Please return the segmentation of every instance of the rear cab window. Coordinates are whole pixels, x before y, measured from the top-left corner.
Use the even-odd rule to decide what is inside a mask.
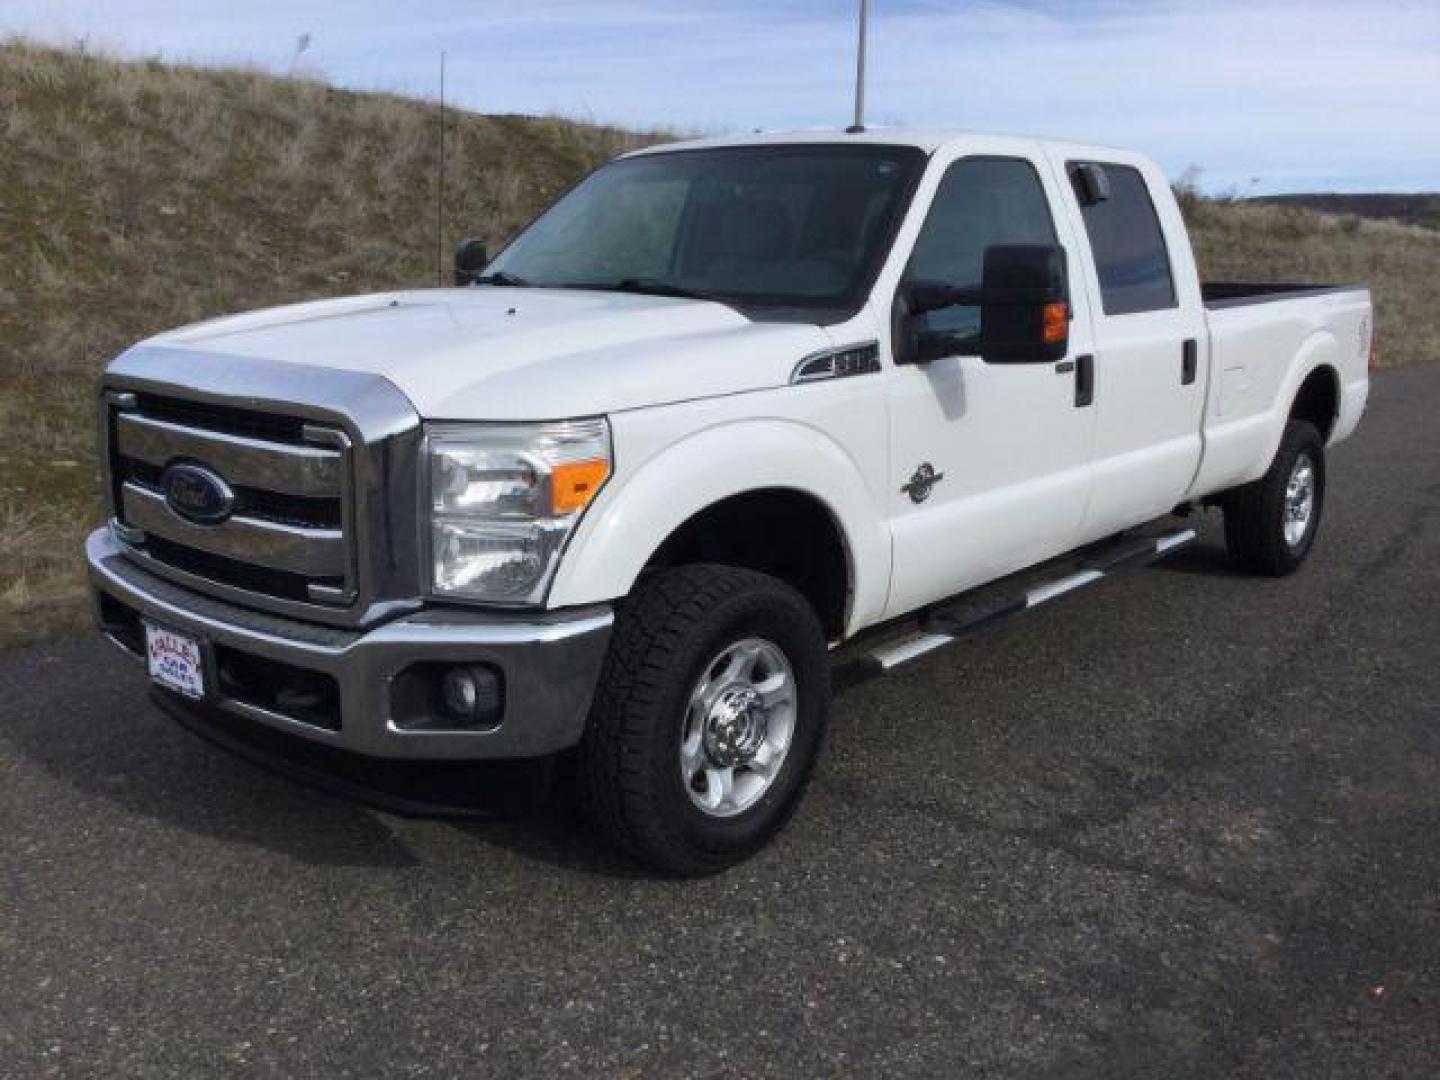
[[[1172,266],[1161,223],[1142,173],[1134,167],[1094,161],[1067,163],[1067,173],[1076,193],[1099,280],[1104,315],[1115,316],[1177,308],[1178,304]],[[1109,197],[1100,201],[1087,200],[1078,177],[1081,165],[1100,169],[1108,181]]]

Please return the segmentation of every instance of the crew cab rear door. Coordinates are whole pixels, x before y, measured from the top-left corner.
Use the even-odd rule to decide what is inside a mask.
[[[1199,467],[1209,345],[1194,262],[1179,211],[1161,173],[1143,157],[1115,153],[1101,158],[1051,148],[1051,164],[1064,189],[1062,202],[1089,257],[1082,259],[1089,294],[1093,336],[1095,433],[1092,457],[1092,490],[1078,540],[1083,543],[1165,514],[1185,498]]]

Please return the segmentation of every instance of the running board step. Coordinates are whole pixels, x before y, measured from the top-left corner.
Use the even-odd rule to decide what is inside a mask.
[[[992,596],[969,602],[963,600],[929,612],[912,635],[883,644],[840,666],[835,673],[835,683],[843,687],[879,675],[951,643],[990,624],[1081,589],[1125,569],[1146,565],[1195,540],[1197,530],[1189,528],[1162,536],[1128,537],[1090,551],[1068,574],[1006,595]]]

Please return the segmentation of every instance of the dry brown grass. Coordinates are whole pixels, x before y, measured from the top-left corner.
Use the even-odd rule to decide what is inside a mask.
[[[97,520],[92,397],[95,375],[124,346],[157,330],[221,313],[303,298],[431,283],[436,271],[435,220],[436,114],[432,104],[388,95],[342,92],[317,81],[114,59],[0,41],[0,390],[0,646],[82,626],[86,619],[79,553],[85,531]],[[1385,224],[1345,224],[1308,211],[1193,201],[1192,221],[1202,261],[1211,276],[1367,280],[1376,288],[1386,357],[1395,360],[1440,359],[1440,330],[1424,292],[1440,271],[1440,236]],[[447,124],[446,246],[475,233],[500,242],[586,169],[623,150],[665,138],[565,120],[451,112]]]
[[[1384,365],[1440,361],[1440,317],[1435,304],[1440,272],[1440,231],[1383,220],[1368,220],[1349,214],[1328,214],[1291,205],[1186,199],[1187,218],[1202,276],[1209,280],[1354,282],[1369,285],[1375,305],[1380,359]]]
[[[160,329],[227,312],[304,298],[433,283],[436,275],[435,198],[438,117],[432,104],[388,95],[345,93],[316,81],[113,59],[0,41],[0,395],[0,646],[83,625],[87,617],[78,557],[83,536],[98,518],[93,467],[93,385],[105,362],[130,343]],[[665,138],[551,118],[473,115],[451,111],[446,122],[446,246],[469,234],[502,241],[584,171],[621,151]]]

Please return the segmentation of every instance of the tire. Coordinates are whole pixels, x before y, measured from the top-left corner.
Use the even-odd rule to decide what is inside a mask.
[[[765,845],[789,819],[804,792],[823,744],[830,693],[830,666],[825,637],[813,609],[795,589],[767,575],[730,567],[699,564],[662,571],[645,579],[622,607],[586,730],[576,756],[581,813],[602,838],[648,866],[682,876],[708,875],[744,860]],[[752,757],[729,767],[729,804],[724,803],[725,769],[716,764],[711,751],[722,763]],[[792,701],[782,701],[788,675]]]
[[[1323,440],[1318,430],[1308,421],[1289,421],[1270,469],[1260,479],[1227,493],[1223,501],[1226,546],[1237,566],[1252,573],[1280,577],[1294,573],[1302,565],[1314,545],[1323,509],[1325,490],[1325,465]],[[1297,520],[1302,508],[1300,495],[1308,488],[1309,498],[1305,504],[1303,525]],[[1303,478],[1308,466],[1308,484]]]

